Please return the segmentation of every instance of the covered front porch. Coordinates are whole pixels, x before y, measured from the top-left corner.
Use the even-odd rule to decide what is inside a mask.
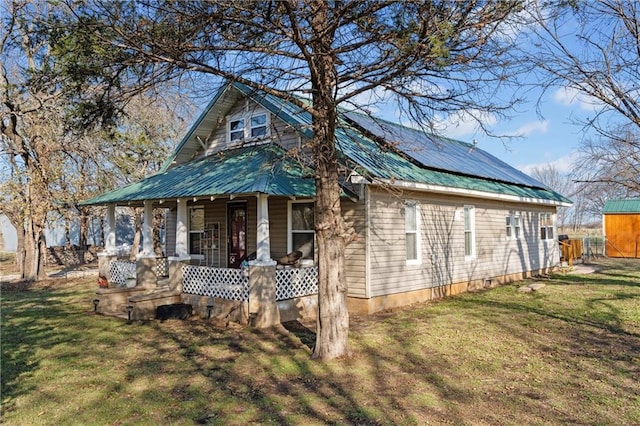
[[[99,255],[100,276],[108,283],[108,287],[99,289],[96,294],[98,312],[123,316],[133,320],[155,319],[157,306],[180,303],[187,303],[193,307],[194,313],[204,318],[216,317],[257,326],[267,326],[284,321],[315,316],[317,285],[317,268],[314,261],[313,236],[313,201],[255,194],[251,196],[195,198],[143,203],[142,250],[134,262],[117,258],[116,249],[115,205],[108,205],[105,221],[105,248]],[[169,256],[157,256],[153,241],[153,229],[145,224],[151,223],[153,212],[157,207],[166,211],[166,238],[165,249]]]
[[[317,285],[317,270],[315,266],[313,204],[315,188],[312,175],[272,144],[241,149],[228,157],[212,156],[174,168],[123,188],[104,194],[86,202],[87,205],[106,205],[104,252],[99,254],[100,275],[109,287],[99,289],[94,302],[98,312],[126,315],[132,319],[149,319],[155,317],[155,309],[164,304],[185,303],[192,305],[194,312],[203,317],[222,316],[261,327],[297,318],[291,316],[315,316]],[[134,263],[123,262],[116,257],[115,210],[117,205],[143,208],[142,249]],[[152,226],[154,209],[163,209],[165,216],[165,243],[163,256],[156,256]]]

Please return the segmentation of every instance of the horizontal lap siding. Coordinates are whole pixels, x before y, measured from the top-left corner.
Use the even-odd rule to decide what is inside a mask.
[[[177,218],[176,209],[167,208],[165,211],[165,256],[175,256],[176,232],[176,224]]]
[[[365,276],[366,274],[366,230],[365,207],[363,201],[355,202],[343,199],[341,205],[345,223],[355,231],[354,238],[347,246],[345,250],[345,266],[348,288],[348,295],[352,297],[367,297]]]
[[[288,199],[279,197],[269,197],[269,221],[270,233],[271,253],[272,259],[278,259],[287,254],[287,237]]]
[[[418,193],[406,194],[402,197],[380,190],[372,191],[370,225],[370,280],[372,297],[455,283],[492,278],[557,265],[559,258],[556,241],[543,241],[539,240],[538,212],[555,212],[553,207],[532,206],[521,203],[510,203],[442,195]],[[406,256],[404,213],[405,198],[419,202],[421,216],[420,220],[422,264],[417,265],[406,265]],[[475,216],[476,258],[465,261],[463,205],[474,205]],[[510,210],[521,216],[521,228],[522,238],[518,240],[507,239],[505,221]]]
[[[271,121],[270,126],[271,138],[286,149],[290,149],[299,145],[298,135],[295,130],[272,114],[270,114]],[[206,156],[227,148],[227,120],[222,120],[218,126],[213,130],[208,138],[208,147],[206,151]],[[236,105],[230,110],[227,116],[238,116],[243,113],[245,104],[245,99],[240,99]],[[251,109],[251,114],[258,112],[267,112],[252,101],[250,103],[255,109]]]

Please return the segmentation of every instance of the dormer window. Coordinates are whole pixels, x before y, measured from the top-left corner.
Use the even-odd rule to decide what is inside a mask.
[[[240,141],[244,139],[244,117],[239,119],[231,120],[229,124],[229,141],[232,142],[236,140],[240,140]]]
[[[258,114],[252,116],[250,120],[250,132],[251,138],[261,137],[262,136],[266,136],[267,132],[267,114]]]
[[[268,136],[269,132],[269,118],[267,113],[263,112],[261,112],[248,115],[230,117],[228,120],[228,131],[227,135],[229,143],[240,142],[247,140],[259,139]]]

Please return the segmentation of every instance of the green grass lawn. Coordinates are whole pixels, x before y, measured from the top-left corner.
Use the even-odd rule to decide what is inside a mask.
[[[543,281],[547,286],[531,294],[517,291],[523,282],[371,316],[351,318],[352,358],[326,363],[309,360],[315,332],[309,324],[288,324],[288,329],[258,330],[236,326],[222,329],[205,320],[127,323],[122,320],[93,314],[92,298],[96,287],[95,278],[3,285],[1,295],[2,423],[8,425],[253,424],[438,424],[471,425],[602,424],[619,425],[640,424],[640,260],[601,260],[602,271],[587,275],[559,275]]]

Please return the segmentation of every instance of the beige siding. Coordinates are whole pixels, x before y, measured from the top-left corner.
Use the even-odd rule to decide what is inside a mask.
[[[277,259],[287,254],[287,234],[288,198],[280,197],[269,197],[269,223],[271,250],[272,259]]]
[[[352,297],[367,297],[366,278],[366,230],[365,205],[363,201],[355,202],[343,199],[341,206],[346,225],[353,227],[355,232],[353,241],[347,247],[345,253],[345,265],[348,288],[348,295]]]
[[[175,207],[171,208],[167,208],[165,212],[165,256],[175,256],[176,232],[176,224],[177,216]]]
[[[555,212],[553,207],[533,206],[522,203],[511,203],[459,197],[420,193],[407,193],[401,196],[379,189],[371,191],[370,236],[369,244],[371,297],[416,290],[453,283],[487,279],[556,265],[559,261],[558,246],[556,240],[544,241],[539,240],[538,212]],[[406,199],[418,202],[420,207],[421,221],[420,225],[422,262],[417,265],[407,265],[406,256],[404,218],[404,204]],[[475,212],[475,229],[476,257],[468,260],[464,257],[464,230],[463,205],[473,205]],[[521,216],[521,238],[516,240],[506,238],[505,217],[513,210]]]
[[[298,134],[288,125],[270,113],[270,126],[271,138],[287,149],[299,146]],[[207,143],[208,147],[205,154],[208,155],[228,148],[227,141],[227,121],[225,119],[220,121],[207,138]],[[242,98],[231,108],[227,115],[228,117],[241,115],[246,108],[250,108],[248,114],[252,114],[255,112],[268,112],[253,101],[246,102],[246,98]]]

